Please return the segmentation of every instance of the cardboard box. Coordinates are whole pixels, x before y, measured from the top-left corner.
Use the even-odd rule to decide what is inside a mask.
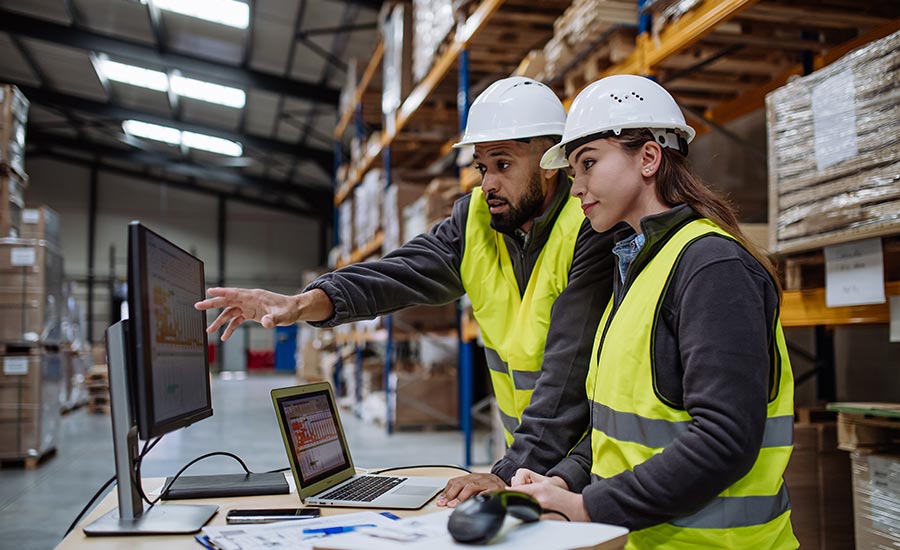
[[[458,424],[458,389],[456,370],[452,368],[439,371],[428,371],[421,369],[412,373],[401,371],[391,373],[390,383],[393,389],[392,396],[395,428],[433,426],[452,427]]]
[[[855,452],[851,454],[852,464],[854,520],[855,524],[855,542],[857,550],[880,550],[900,547],[900,454],[863,454]]]
[[[63,266],[62,258],[57,248],[44,241],[5,238],[0,240],[0,341],[13,342],[41,342],[47,344],[59,343],[62,338],[63,288],[62,284]]]
[[[58,439],[60,416],[60,397],[62,369],[60,353],[41,349],[32,349],[24,353],[2,356],[4,373],[0,379],[0,458],[23,458],[39,456],[55,447]]]
[[[421,197],[425,189],[422,185],[395,182],[386,189],[384,194],[383,213],[382,218],[384,233],[383,251],[386,253],[399,247],[407,242],[403,212],[405,208]]]
[[[801,548],[825,550],[853,549],[853,535],[852,492],[849,455],[837,448],[837,428],[834,422],[799,424],[794,425],[794,449],[784,477],[791,499],[791,519],[794,532],[800,543]]]
[[[21,214],[21,226],[19,232],[19,237],[23,239],[28,239],[45,240],[57,246],[60,244],[60,221],[59,216],[55,211],[44,205],[26,205]]]
[[[455,301],[447,304],[436,306],[415,306],[402,309],[393,313],[394,329],[403,332],[439,330],[451,330],[457,328],[457,306]]]

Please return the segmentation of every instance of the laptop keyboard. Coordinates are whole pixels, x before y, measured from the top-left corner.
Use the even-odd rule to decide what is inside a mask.
[[[369,502],[391,490],[399,484],[408,478],[402,477],[378,476],[361,476],[340,487],[326,493],[318,496],[321,499]]]

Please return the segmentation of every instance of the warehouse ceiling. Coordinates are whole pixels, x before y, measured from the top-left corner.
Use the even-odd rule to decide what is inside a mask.
[[[367,60],[378,39],[376,23],[379,0],[202,0],[198,6],[225,1],[212,12],[214,21],[183,13],[191,0],[0,0],[0,82],[16,83],[31,101],[26,158],[51,157],[88,165],[325,219],[331,216],[334,131],[338,98],[351,59]]]

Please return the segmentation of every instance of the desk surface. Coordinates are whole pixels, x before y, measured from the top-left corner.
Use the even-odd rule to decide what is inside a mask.
[[[132,550],[140,550],[146,548],[173,550],[189,549],[196,550],[201,548],[192,535],[166,535],[111,537],[86,537],[81,528],[116,507],[117,503],[117,494],[114,489],[99,504],[56,548],[58,550],[90,549],[105,550],[128,548]],[[185,504],[198,503],[219,505],[219,510],[207,525],[224,525],[227,512],[232,509],[251,508],[283,508],[300,507],[301,503],[295,491],[288,494],[192,500],[183,500],[171,501],[176,504]],[[462,473],[458,470],[447,468],[401,470],[392,471],[390,475],[410,475],[444,477],[455,477]],[[443,509],[435,504],[434,498],[420,510],[390,510],[397,515],[403,517],[439,511]],[[330,515],[363,511],[363,508],[321,507],[322,515]],[[149,478],[142,481],[146,490],[153,490],[162,486],[164,478]]]

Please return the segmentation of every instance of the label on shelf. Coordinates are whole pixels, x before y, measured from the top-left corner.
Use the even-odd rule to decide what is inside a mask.
[[[825,247],[824,251],[826,274],[826,306],[835,307],[886,303],[882,243],[880,237],[858,241]]]
[[[3,375],[9,375],[22,376],[28,374],[28,357],[4,357],[3,364]]]
[[[31,266],[35,265],[36,259],[36,255],[35,248],[31,247],[26,248],[15,248],[11,249],[11,266]]]
[[[40,219],[40,209],[25,209],[22,213],[22,217],[21,219],[22,223],[31,224],[35,224],[39,223]]]

